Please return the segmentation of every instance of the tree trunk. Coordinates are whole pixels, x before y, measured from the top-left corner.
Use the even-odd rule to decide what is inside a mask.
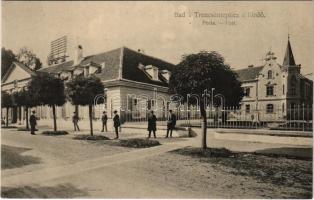
[[[201,128],[202,126],[202,149],[207,149],[207,119],[205,106],[206,106],[203,101],[200,101],[200,110],[202,118],[202,123]]]
[[[90,133],[92,137],[93,135],[93,128],[92,117],[92,113],[93,105],[89,105],[89,113],[90,127]]]
[[[57,127],[56,118],[55,105],[52,105],[53,113],[54,129],[54,131],[57,131]]]
[[[29,108],[27,107],[25,107],[26,111],[25,109],[26,115],[26,130],[29,130],[29,123],[28,114]]]
[[[6,111],[6,127],[8,127],[8,118],[9,112],[9,108],[7,106]]]

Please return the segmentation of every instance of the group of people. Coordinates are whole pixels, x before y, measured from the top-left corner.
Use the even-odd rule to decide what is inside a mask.
[[[148,137],[149,139],[151,137],[151,133],[153,133],[155,139],[156,137],[156,133],[157,129],[156,126],[157,118],[153,111],[150,111],[148,118],[148,129],[147,127],[148,133]],[[167,132],[165,137],[168,138],[168,137],[172,137],[172,132],[175,127],[176,123],[176,115],[171,111],[173,110],[169,110],[168,116],[167,119]],[[114,111],[113,124],[116,136],[114,139],[118,139],[119,137],[119,129],[121,125],[120,118],[117,111],[116,110]],[[35,115],[35,111],[32,111],[32,113],[29,119],[29,121],[31,129],[31,134],[35,136],[35,128],[37,124],[37,118]],[[78,126],[79,118],[77,112],[74,112],[72,117],[72,121],[74,126],[74,131],[80,131],[79,124]],[[107,131],[107,125],[108,117],[106,112],[104,111],[101,118],[102,124],[102,128],[101,132]]]
[[[115,131],[116,136],[115,139],[118,139],[119,137],[119,129],[121,124],[120,119],[120,118],[117,111],[115,110],[114,112],[113,123]],[[101,118],[102,124],[102,128],[101,132],[107,131],[107,125],[108,117],[105,111],[104,111]],[[79,118],[77,113],[75,111],[74,114],[72,118],[72,120],[74,127],[74,131],[80,131],[78,124]]]
[[[151,132],[153,132],[154,138],[156,138],[156,130],[157,132],[156,126],[157,118],[154,113],[155,112],[151,111],[148,117],[148,130],[147,128],[149,135],[148,133],[148,138],[152,137],[151,136]],[[169,110],[169,113],[167,119],[167,133],[165,137],[168,138],[169,136],[172,137],[172,132],[175,127],[176,123],[176,115],[171,111],[173,110]]]

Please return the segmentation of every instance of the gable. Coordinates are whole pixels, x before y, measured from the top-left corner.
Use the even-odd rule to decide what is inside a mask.
[[[262,70],[260,71],[260,75],[259,79],[262,80],[262,79],[267,80],[272,80],[280,78],[282,78],[282,69],[280,65],[274,61],[275,62],[267,62],[264,66]],[[271,74],[271,78],[267,77],[270,75],[268,74]]]
[[[3,83],[8,83],[12,82],[16,80],[22,80],[26,79],[31,78],[31,74],[15,63],[13,63],[5,76],[3,80]]]

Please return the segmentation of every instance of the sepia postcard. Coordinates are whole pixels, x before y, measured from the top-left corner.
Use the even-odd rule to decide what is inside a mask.
[[[29,198],[180,199],[313,199],[313,120],[314,14],[312,1],[1,1],[1,198]]]

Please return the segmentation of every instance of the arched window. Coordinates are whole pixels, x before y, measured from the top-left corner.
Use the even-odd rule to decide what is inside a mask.
[[[268,79],[272,79],[272,70],[269,70],[268,73]]]

